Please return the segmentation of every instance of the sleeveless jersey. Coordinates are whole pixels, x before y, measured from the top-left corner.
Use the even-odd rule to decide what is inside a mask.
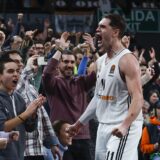
[[[120,123],[124,120],[127,115],[129,107],[130,101],[131,101],[126,84],[122,79],[120,74],[119,61],[123,55],[127,54],[131,54],[131,52],[127,49],[125,49],[121,51],[114,57],[107,62],[106,60],[107,56],[107,54],[104,55],[98,59],[97,64],[97,79],[95,93],[97,97],[97,101],[96,114],[97,117],[99,122],[102,123],[113,124]],[[140,113],[138,117],[142,120],[142,113]]]

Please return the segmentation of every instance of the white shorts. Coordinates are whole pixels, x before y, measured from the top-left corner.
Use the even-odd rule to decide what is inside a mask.
[[[138,160],[138,154],[137,150],[140,138],[141,138],[142,131],[142,127],[143,121],[135,121],[131,126],[127,135],[122,138],[121,139],[115,136],[111,135],[112,130],[119,125],[112,125],[104,124],[100,123],[98,129],[97,133],[96,148],[95,160]]]

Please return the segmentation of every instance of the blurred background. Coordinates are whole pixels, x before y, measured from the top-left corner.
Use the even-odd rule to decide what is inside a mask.
[[[136,45],[137,48],[144,48],[149,50],[153,46],[158,54],[160,51],[160,14],[160,0],[98,0],[0,0],[0,24],[11,23],[16,23],[17,13],[24,13],[23,23],[25,27],[25,30],[36,29],[34,28],[43,29],[43,23],[45,19],[49,20],[52,27],[55,35],[62,33],[64,31],[68,31],[72,33],[79,32],[86,32],[94,34],[99,20],[108,13],[112,12],[113,13],[121,14],[125,19],[127,23],[126,33],[131,34],[131,42],[133,47]],[[4,25],[0,25],[2,29]],[[160,55],[156,58],[160,59]]]

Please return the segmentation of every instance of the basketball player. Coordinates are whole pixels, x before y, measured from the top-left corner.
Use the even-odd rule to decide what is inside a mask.
[[[143,103],[142,87],[141,86],[140,73],[139,64],[137,60],[131,53],[131,52],[122,45],[121,41],[125,28],[125,23],[123,19],[119,15],[109,14],[100,21],[97,29],[96,34],[98,38],[98,45],[100,52],[107,53],[98,59],[97,64],[97,80],[96,85],[95,94],[93,98],[88,106],[86,110],[75,124],[71,125],[68,129],[69,132],[72,136],[77,134],[82,126],[91,119],[96,116],[99,122],[99,128],[98,126],[96,145],[96,155],[95,153],[96,160],[137,160],[137,149],[139,141],[141,136],[143,120],[141,111]]]

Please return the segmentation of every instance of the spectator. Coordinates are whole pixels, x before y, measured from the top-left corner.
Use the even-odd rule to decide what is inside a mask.
[[[20,32],[22,24],[23,16],[23,14],[22,13],[18,13],[17,16],[17,22],[15,27],[13,24],[11,18],[10,19],[8,23],[8,29],[10,26],[11,30],[11,34],[7,36],[6,40],[3,46],[3,50],[15,49],[20,50],[20,49],[22,42],[22,38],[20,36]]]
[[[45,138],[48,138],[50,143],[49,142],[51,148],[53,152],[58,152],[58,148],[56,146],[58,142],[53,130],[52,127],[50,120],[43,106],[37,110],[38,125],[36,130],[30,133],[26,133],[25,150],[25,154],[24,152],[25,158],[23,159],[28,160],[36,159],[43,159],[45,154],[45,149],[43,145],[43,140],[45,140]],[[34,61],[37,59],[38,55],[34,55],[36,56],[33,56],[28,59],[27,64],[24,69],[22,69],[22,65],[19,65],[19,70],[22,70],[19,81],[18,82],[16,90],[24,99],[27,105],[33,101],[38,97],[38,93],[34,87],[30,82],[30,80],[35,73],[36,73],[38,66],[34,64]],[[18,64],[19,63],[17,62],[22,60],[18,51],[9,51],[5,53],[7,57],[7,55]],[[34,138],[37,137],[37,139]]]
[[[150,104],[145,100],[144,99],[144,103],[142,107],[142,112],[144,120],[144,126],[146,126],[149,122],[150,115],[151,116],[152,116],[149,112]]]
[[[11,50],[20,50],[20,48],[22,44],[22,38],[19,36],[13,36],[11,40],[10,47]]]
[[[32,79],[30,79],[31,83],[36,89],[38,92],[41,84],[42,75],[43,71],[43,67],[44,66],[40,65],[37,67],[37,71],[36,74],[33,75]],[[42,42],[40,41],[38,41],[34,43],[31,47],[34,51],[34,54],[38,54],[36,55],[40,56],[44,57],[45,55],[44,50],[44,46]],[[37,63],[38,63],[38,60],[34,61]]]
[[[7,145],[6,149],[0,151],[0,159],[3,160],[7,159],[12,160],[23,160],[24,156],[25,135],[25,131],[31,132],[36,128],[37,124],[37,119],[36,112],[38,107],[42,105],[44,101],[44,97],[40,96],[33,101],[26,107],[25,101],[23,99],[17,92],[14,92],[17,85],[17,83],[19,79],[19,69],[16,63],[11,59],[7,58],[5,54],[3,54],[0,59],[0,118],[0,130],[2,131],[9,132],[13,130],[15,130],[19,131],[20,135],[20,137],[18,141],[7,144]]]
[[[95,72],[93,72],[89,75],[77,77],[73,76],[73,71],[75,63],[75,58],[72,52],[68,50],[63,50],[63,55],[60,51],[56,51],[52,58],[49,62],[44,71],[43,76],[43,82],[44,88],[46,92],[47,97],[50,108],[50,116],[52,124],[56,120],[63,120],[72,123],[83,113],[86,108],[87,104],[87,92],[94,86],[95,82],[96,76]],[[91,160],[89,146],[90,141],[89,128],[87,124],[86,126],[82,128],[81,132],[73,139],[73,143],[65,153],[64,156],[64,160],[70,160],[74,159],[79,160]],[[67,40],[68,36],[67,32],[63,33],[59,42],[59,46],[58,48],[62,47],[61,51],[68,46]],[[59,68],[60,74],[57,75],[57,68]]]
[[[156,102],[159,100],[160,96],[158,90],[151,90],[148,94],[148,101],[150,104],[149,112],[153,112],[154,110],[153,110]],[[154,114],[155,113],[153,113],[153,114]]]
[[[69,125],[66,121],[60,120],[58,120],[53,123],[53,128],[59,140],[59,144],[57,145],[59,145],[61,157],[63,157],[64,152],[68,149],[68,146],[72,144],[72,137],[70,137],[66,130],[66,127],[67,129]],[[50,152],[49,150],[47,157],[46,156],[45,160],[53,160],[53,158],[54,157],[50,156]],[[57,156],[56,159],[56,160],[60,160]]]
[[[0,31],[0,51],[2,51],[2,47],[4,43],[5,39],[5,35],[3,31]]]
[[[156,160],[157,157],[157,160],[160,159],[160,154],[159,156],[160,148],[160,130],[159,125],[160,127],[160,120],[159,122],[160,116],[160,101],[157,101],[155,104],[155,116],[152,116],[150,119],[150,123],[145,127],[144,128],[142,134],[141,144],[140,147],[142,152],[143,152],[145,159],[145,160],[149,160],[151,159]]]

